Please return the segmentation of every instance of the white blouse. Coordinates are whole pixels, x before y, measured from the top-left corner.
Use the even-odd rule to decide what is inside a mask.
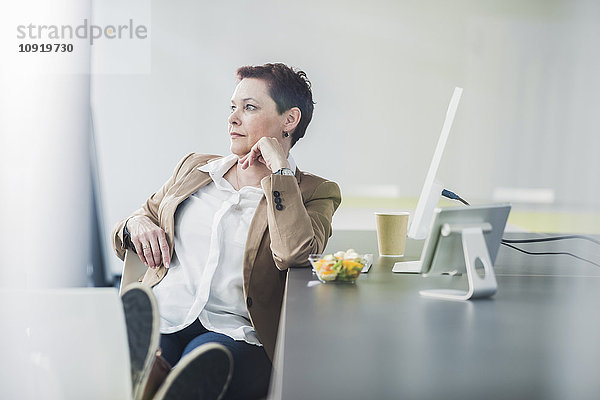
[[[199,190],[179,205],[175,215],[174,252],[168,273],[153,289],[157,299],[160,317],[160,333],[171,333],[179,331],[190,325],[198,318],[206,329],[227,335],[235,340],[243,340],[251,344],[261,345],[250,321],[243,294],[243,258],[249,227],[259,202],[264,195],[262,188],[246,186],[236,191],[223,176],[237,161],[237,155],[232,155],[212,161],[199,168],[202,172],[208,172],[213,181]],[[290,154],[288,160],[294,171],[296,167]]]

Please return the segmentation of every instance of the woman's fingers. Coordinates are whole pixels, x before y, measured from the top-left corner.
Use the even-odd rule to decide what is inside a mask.
[[[159,267],[161,263],[162,259],[161,254],[161,248],[157,239],[159,238],[151,238],[154,239],[150,241],[151,250],[154,262],[154,267]]]
[[[252,147],[249,153],[240,158],[238,162],[244,170],[258,162],[263,164],[272,171],[274,172],[281,168],[289,166],[285,153],[280,143],[275,138],[269,137],[263,137]]]
[[[268,137],[263,137],[256,143],[260,148],[260,154],[257,156],[257,160],[269,168],[273,172],[281,168],[289,165],[285,152],[280,142],[276,138]]]
[[[163,263],[167,268],[170,263],[170,254],[169,247],[164,230],[157,226],[148,217],[135,217],[128,220],[128,228],[131,234],[131,238],[140,259],[144,264],[152,268],[157,268]]]
[[[163,265],[167,268],[169,268],[170,264],[170,251],[168,243],[166,237],[165,232],[161,229],[158,239],[159,244],[160,256],[162,260]]]
[[[142,238],[144,239],[138,240],[139,244],[138,246],[134,240],[135,246],[141,261],[145,263],[148,267],[154,268],[160,265],[160,261],[157,264],[155,257],[156,251],[153,249],[160,249],[157,241],[154,245],[151,240],[148,240],[147,238]],[[160,260],[160,252],[158,254],[158,260]]]
[[[261,155],[261,151],[260,144],[258,141],[252,148],[250,152],[247,160],[249,164],[249,165],[253,165],[256,159]]]
[[[255,159],[259,157],[261,155],[261,151],[258,143],[256,143],[251,149],[249,153],[239,159],[242,169],[246,169],[250,166],[254,164]]]
[[[239,161],[242,169],[246,169],[257,161],[265,165],[270,168],[271,161],[274,157],[275,154],[279,155],[281,148],[276,139],[272,138],[263,137],[252,147],[249,153],[242,157]],[[284,158],[283,153],[281,156]]]
[[[239,158],[238,162],[242,168],[242,169],[246,169],[247,167],[248,158],[250,154],[250,153],[247,154],[243,156],[244,157]]]
[[[148,262],[144,254],[143,248],[144,246],[139,239],[136,238],[132,236],[131,240],[134,246],[138,256],[142,262],[146,265],[148,265]]]

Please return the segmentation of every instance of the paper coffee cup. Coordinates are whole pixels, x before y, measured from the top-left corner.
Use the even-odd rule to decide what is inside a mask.
[[[380,256],[399,257],[404,256],[405,251],[408,222],[410,213],[408,212],[401,212],[381,213],[375,213],[377,222],[377,233],[379,253]]]

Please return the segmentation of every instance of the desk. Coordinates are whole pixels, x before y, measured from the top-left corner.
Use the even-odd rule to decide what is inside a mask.
[[[376,258],[371,272],[361,275],[355,285],[319,283],[309,268],[289,270],[272,383],[269,399],[522,399],[600,399],[600,268],[565,256],[528,256],[502,246],[495,267],[499,292],[490,299],[460,302],[423,298],[417,292],[422,289],[466,287],[466,277],[441,276],[425,278],[416,274],[393,274],[390,269],[399,258]],[[377,253],[376,234],[371,231],[338,231],[332,236],[326,253],[353,247],[360,251]],[[535,250],[564,249],[600,259],[598,245],[571,241],[536,244]],[[418,258],[423,242],[408,241],[406,258]]]

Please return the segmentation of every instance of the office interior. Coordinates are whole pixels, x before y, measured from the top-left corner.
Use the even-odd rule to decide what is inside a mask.
[[[124,3],[113,0],[83,2],[31,0],[0,5],[2,25],[0,75],[0,188],[2,296],[3,353],[20,360],[29,336],[10,329],[11,321],[38,317],[24,294],[33,290],[118,287],[123,265],[111,249],[110,232],[116,222],[128,215],[167,180],[178,160],[190,152],[228,154],[227,116],[237,67],[278,61],[303,69],[311,80],[316,104],[311,126],[291,152],[299,168],[338,182],[344,199],[333,220],[333,230],[355,238],[353,231],[375,231],[375,211],[414,211],[443,124],[448,103],[455,86],[464,90],[437,175],[442,184],[473,204],[512,203],[505,232],[523,235],[600,234],[599,129],[600,57],[600,3],[592,0],[547,0],[371,1],[305,1],[301,3],[269,1],[215,3],[211,2],[136,0]],[[16,36],[17,25],[83,24],[133,24],[148,28],[145,38],[78,40],[73,53],[23,54],[17,45],[37,41]],[[18,364],[14,374],[1,374],[0,398],[12,398],[18,392],[25,398],[65,398],[59,374],[17,375],[35,365],[45,371],[51,363],[39,349]],[[591,244],[584,249],[586,257],[598,263],[600,253]],[[595,281],[597,267],[590,264],[582,274]],[[335,243],[343,247],[360,249],[362,243]],[[442,198],[440,207],[454,206],[458,203]],[[56,328],[57,341],[69,335]],[[82,311],[93,324],[94,312]],[[383,390],[380,398],[396,398]],[[580,392],[583,399],[595,393]],[[83,379],[95,379],[82,371]]]

